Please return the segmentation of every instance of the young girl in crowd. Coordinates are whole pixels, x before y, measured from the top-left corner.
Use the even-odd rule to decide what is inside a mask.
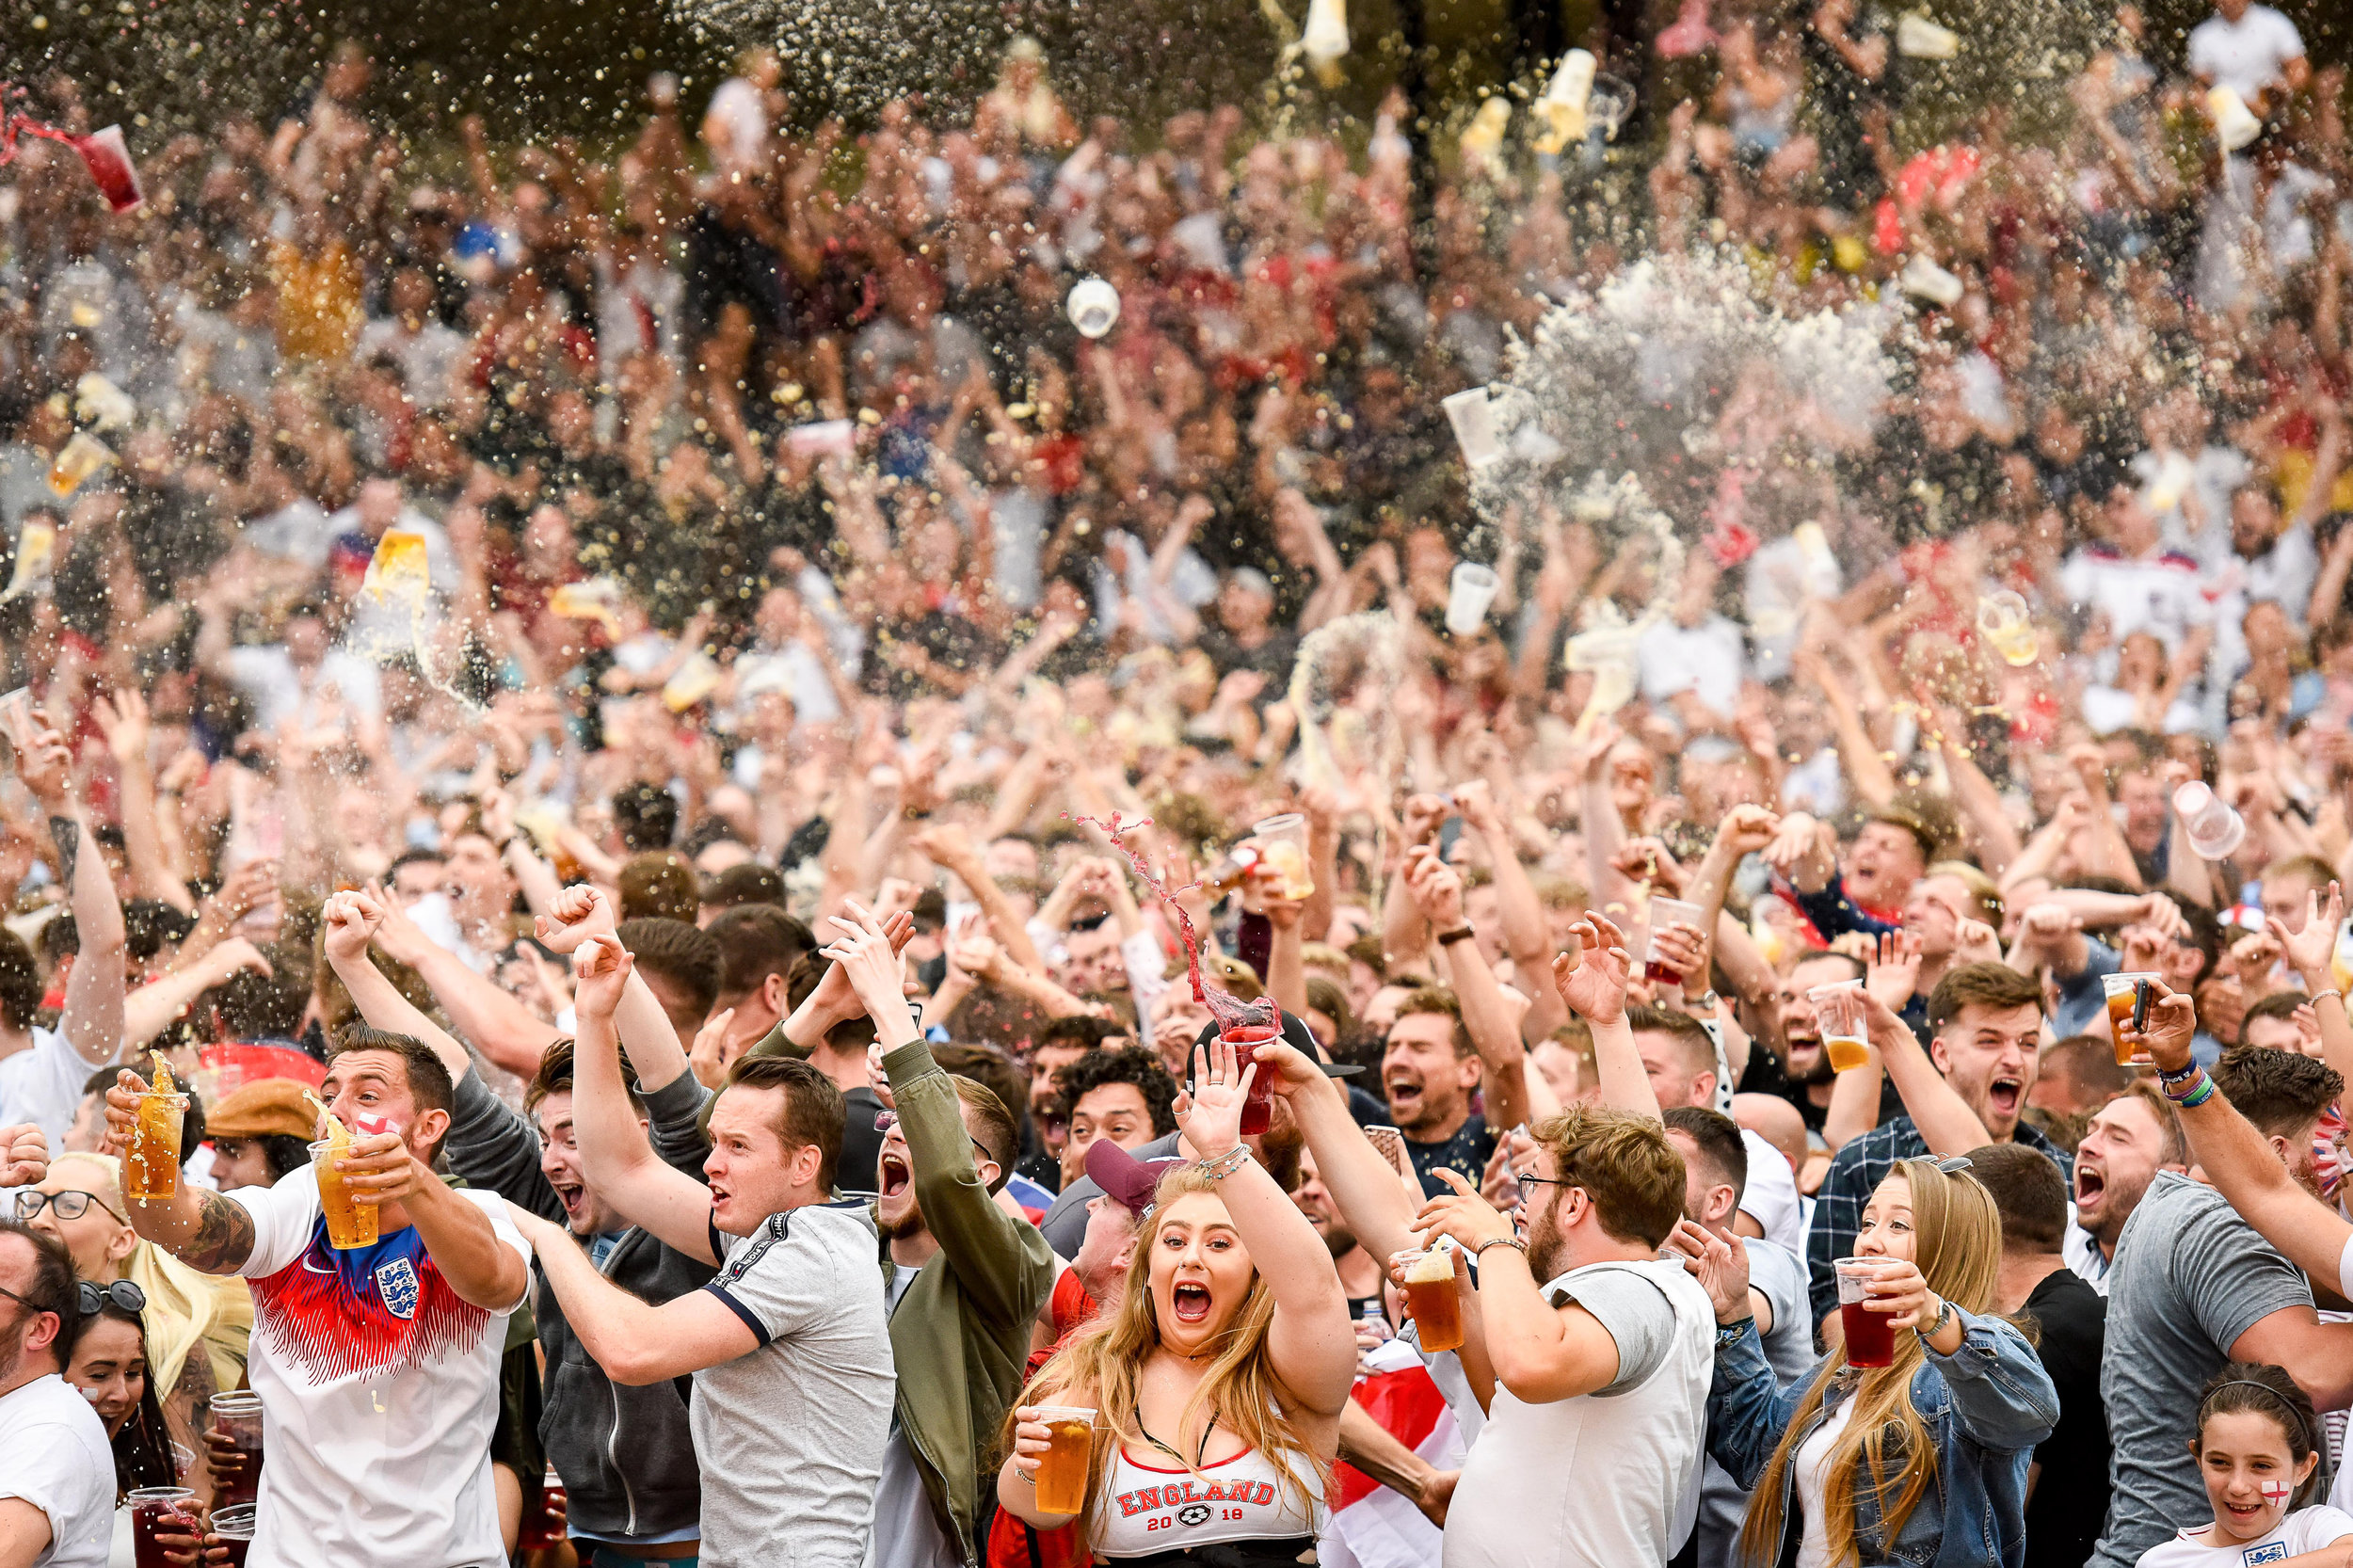
[[[1164,1175],[1139,1236],[1128,1285],[1117,1304],[1079,1332],[1029,1384],[1014,1415],[997,1491],[1002,1507],[1041,1530],[1080,1520],[1081,1538],[1097,1560],[1147,1560],[1175,1568],[1210,1551],[1225,1568],[1289,1568],[1314,1552],[1329,1472],[1337,1453],[1338,1417],[1354,1378],[1355,1346],[1345,1297],[1329,1254],[1305,1218],[1239,1138],[1243,1077],[1229,1045],[1216,1045],[1213,1068],[1197,1054],[1194,1092],[1177,1105],[1184,1140],[1203,1156]],[[1035,1483],[1050,1440],[1039,1406],[1081,1406],[1097,1412],[1084,1504],[1077,1514],[1042,1511]]]
[[[1721,1323],[1708,1406],[1710,1452],[1753,1496],[1739,1540],[1741,1559],[1753,1564],[1782,1560],[1786,1531],[1799,1532],[1798,1566],[2015,1562],[2024,1538],[2024,1510],[2031,1452],[2058,1418],[2057,1392],[2025,1335],[1994,1313],[2002,1224],[1992,1196],[1955,1161],[1899,1161],[1865,1206],[1853,1255],[1868,1274],[1868,1309],[1888,1314],[1895,1333],[1893,1360],[1886,1367],[1855,1370],[1836,1350],[1808,1377],[1783,1390],[1766,1358],[1748,1304],[1744,1253],[1723,1248],[1703,1273]]]
[[[2192,1446],[2213,1511],[2212,1522],[2153,1547],[2139,1558],[2140,1568],[2234,1568],[2260,1563],[2271,1568],[2337,1568],[2353,1561],[2353,1516],[2327,1505],[2296,1506],[2316,1496],[2318,1422],[2311,1400],[2282,1368],[2232,1362],[2204,1389]]]

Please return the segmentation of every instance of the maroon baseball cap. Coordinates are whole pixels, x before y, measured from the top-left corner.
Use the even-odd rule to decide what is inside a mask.
[[[1084,1157],[1085,1173],[1096,1185],[1140,1219],[1152,1206],[1159,1181],[1170,1168],[1185,1162],[1176,1157],[1141,1160],[1108,1138],[1098,1137],[1087,1146]]]

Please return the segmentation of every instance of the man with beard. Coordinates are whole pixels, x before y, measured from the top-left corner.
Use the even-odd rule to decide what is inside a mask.
[[[1681,1156],[1686,1173],[1684,1221],[1671,1245],[1695,1272],[1705,1251],[1690,1233],[1695,1229],[1744,1249],[1748,1259],[1749,1303],[1769,1361],[1785,1384],[1805,1375],[1815,1357],[1807,1304],[1805,1264],[1794,1250],[1761,1238],[1737,1236],[1732,1226],[1753,1166],[1739,1127],[1729,1117],[1703,1106],[1669,1108],[1663,1113],[1668,1140]],[[1732,1563],[1749,1494],[1712,1457],[1704,1464],[1698,1520],[1691,1541],[1671,1567]],[[1778,1153],[1768,1150],[1772,1161],[1786,1165]]]
[[[104,1426],[83,1396],[62,1379],[80,1315],[72,1264],[62,1244],[40,1235],[12,1218],[0,1218],[0,1562],[37,1568],[102,1568],[107,1563],[114,1514],[114,1461]]]
[[[2319,1202],[2313,1128],[2345,1086],[2338,1073],[2310,1058],[2253,1047],[2227,1051],[2211,1076],[2192,1061],[2197,1015],[2189,998],[2159,984],[2160,996],[2137,1042],[2151,1053],[2169,1098],[2180,1106],[2192,1157],[2215,1187],[2171,1173],[2158,1173],[2124,1229],[2114,1260],[2101,1383],[2114,1453],[2112,1496],[2105,1530],[2089,1562],[2104,1568],[2126,1568],[2153,1546],[2212,1513],[2197,1457],[2185,1446],[2206,1384],[2227,1361],[2281,1366],[2324,1411],[2353,1403],[2353,1322],[2321,1322],[2302,1267],[2332,1288],[2343,1288],[2349,1226]]]
[[[368,944],[384,913],[366,894],[346,891],[329,898],[323,913],[325,955],[365,1018],[376,1026],[410,1034],[430,1044],[454,1077],[454,1105],[446,1147],[451,1169],[471,1186],[493,1192],[547,1222],[563,1224],[606,1277],[649,1302],[672,1301],[705,1285],[713,1272],[626,1221],[584,1176],[573,1126],[574,1050],[568,1039],[550,1046],[526,1090],[521,1115],[504,1103],[473,1070],[464,1047],[404,1000],[369,957]],[[545,1260],[534,1258],[539,1288],[536,1327],[546,1363],[539,1432],[566,1491],[568,1529],[572,1539],[625,1556],[661,1560],[696,1555],[699,1493],[683,1391],[669,1381],[631,1388],[610,1379],[571,1330],[547,1280]],[[632,974],[619,1011],[632,1064],[662,1084],[648,1096],[632,1074],[629,1102],[666,1161],[692,1176],[705,1153],[696,1116],[704,1096],[652,991]],[[612,935],[611,902],[582,888],[561,893],[545,934],[551,947],[568,953],[588,936]]]
[[[2189,1155],[2179,1114],[2154,1085],[2141,1080],[2096,1112],[2075,1151],[2073,1176],[2074,1221],[2068,1228],[2064,1248],[2066,1266],[2104,1297],[2120,1240],[2130,1218],[2160,1173],[2187,1174]]]
[[[1927,1016],[1935,1033],[1924,1062],[1909,1029],[1896,1024],[1884,1038],[1876,1027],[1871,1037],[1910,1112],[1849,1141],[1836,1154],[1818,1192],[1807,1246],[1812,1310],[1817,1324],[1837,1314],[1837,1282],[1833,1263],[1851,1252],[1864,1206],[1899,1160],[1930,1156],[1932,1146],[1919,1125],[1929,1098],[1948,1090],[1976,1120],[1963,1135],[1934,1153],[1960,1154],[1980,1143],[2021,1142],[2051,1157],[2063,1172],[2073,1171],[2068,1155],[2019,1118],[2037,1075],[2043,997],[2039,983],[2003,965],[1978,962],[1949,972],[1931,994]],[[1893,1017],[1872,1003],[1881,1017]]]
[[[1747,999],[1760,1007],[1768,1000],[1777,1004],[1783,1057],[1777,1061],[1770,1051],[1753,1048],[1741,1080],[1741,1091],[1777,1094],[1797,1110],[1808,1132],[1819,1135],[1826,1125],[1836,1076],[1824,1050],[1812,992],[1817,988],[1864,979],[1865,968],[1859,959],[1843,952],[1819,952],[1801,957],[1768,998],[1752,995]],[[1880,1119],[1883,1122],[1901,1112],[1901,1103],[1892,1084],[1883,1083]]]
[[[1447,1168],[1477,1183],[1494,1151],[1496,1136],[1483,1115],[1473,1112],[1470,1096],[1481,1085],[1485,1071],[1453,992],[1428,986],[1407,997],[1387,1033],[1381,1068],[1393,1124],[1403,1133],[1415,1169],[1430,1193],[1444,1192],[1433,1173]]]
[[[873,1213],[887,1246],[885,1286],[897,1382],[896,1409],[876,1497],[871,1562],[880,1568],[952,1568],[971,1561],[982,1539],[983,1471],[1025,1374],[1032,1327],[1054,1285],[1056,1264],[1037,1228],[994,1201],[1010,1176],[1017,1142],[1014,1115],[991,1090],[939,1068],[904,997],[904,963],[884,926],[856,904],[844,901],[851,918],[831,920],[845,935],[824,951],[842,969],[875,1026],[876,1091],[888,1104]]]
[[[1798,812],[1785,817],[1767,858],[1790,884],[1798,904],[1826,939],[1856,929],[1873,935],[1902,922],[1913,888],[1925,873],[1937,847],[1936,834],[1922,818],[1894,807],[1873,814],[1846,851],[1843,868],[1829,825]]]

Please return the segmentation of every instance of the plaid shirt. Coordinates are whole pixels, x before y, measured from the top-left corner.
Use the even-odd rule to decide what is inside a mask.
[[[1852,1139],[1838,1151],[1817,1196],[1807,1245],[1810,1304],[1817,1325],[1839,1305],[1833,1261],[1849,1255],[1860,1228],[1862,1213],[1874,1192],[1900,1160],[1933,1158],[1912,1118],[1903,1114]],[[2058,1165],[2072,1191],[2072,1157],[2022,1121],[2015,1129],[2015,1141],[2047,1155]]]

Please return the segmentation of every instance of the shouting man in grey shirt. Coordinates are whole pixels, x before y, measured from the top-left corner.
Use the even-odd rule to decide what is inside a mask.
[[[618,1212],[683,1254],[720,1265],[717,1277],[701,1289],[655,1306],[615,1287],[555,1224],[515,1209],[577,1337],[616,1383],[636,1386],[693,1373],[691,1432],[702,1473],[701,1561],[715,1568],[853,1568],[863,1560],[896,1388],[875,1231],[865,1205],[829,1206],[844,1114],[840,1091],[816,1068],[791,1058],[745,1056],[735,1063],[710,1112],[709,1189],[659,1160],[626,1100],[613,1020],[632,962],[614,936],[596,936],[576,952],[575,1130],[584,1172]]]
[[[2195,1430],[2201,1390],[2227,1360],[2282,1366],[2324,1410],[2353,1401],[2353,1324],[2319,1322],[2308,1280],[2210,1188],[2171,1173],[2159,1174],[2127,1224],[2119,1241],[2111,1275],[2100,1388],[2110,1424],[2112,1494],[2105,1528],[2090,1561],[2101,1568],[2131,1568],[2149,1548],[2207,1520],[2213,1512],[2186,1437]],[[2265,1135],[2302,1186],[2315,1189],[2313,1135],[2318,1117],[2344,1087],[2337,1073],[2301,1054],[2242,1046],[2224,1054],[2213,1079],[2236,1110]],[[2185,997],[2178,1000],[2185,1034],[2191,1024]]]

